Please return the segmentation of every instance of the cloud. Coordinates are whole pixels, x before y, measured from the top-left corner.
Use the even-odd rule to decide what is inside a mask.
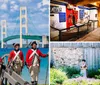
[[[49,9],[47,8],[49,7],[44,7],[49,5],[49,0],[43,0],[37,4],[37,8],[41,10],[40,11],[44,12]]]
[[[19,6],[17,4],[13,3],[14,4],[10,6],[10,11],[13,12],[19,10]]]
[[[18,29],[20,26],[20,25],[14,22],[7,22],[8,28],[6,29],[10,29],[7,31],[13,33],[14,29],[16,29],[16,31],[15,35],[17,32],[18,31],[20,30]],[[9,35],[10,35],[10,34],[9,33]]]
[[[36,7],[41,8],[42,4],[41,2],[36,5],[38,6]]]
[[[49,28],[48,24],[41,24],[36,27],[39,29],[45,29],[45,28],[49,29]]]
[[[7,0],[2,0],[6,3],[9,1]]]
[[[7,10],[8,8],[7,9],[7,4],[3,3],[0,8],[2,10]]]
[[[48,9],[46,8],[41,8],[40,10],[43,12],[44,12]]]
[[[11,8],[10,11],[13,12],[18,10],[19,8],[19,6],[17,5],[9,7]]]
[[[13,8],[14,10],[18,10],[19,8],[18,4],[17,6],[16,4]]]
[[[0,16],[2,19],[7,19],[8,18],[8,14],[4,14]]]
[[[0,3],[7,3],[9,1],[7,0],[0,0]]]
[[[17,3],[15,1],[11,1],[10,4],[13,5]]]
[[[48,13],[47,11],[49,10],[47,10],[49,6],[48,4],[48,0],[44,1],[46,0],[0,0],[0,17],[1,21],[3,19],[7,20],[7,36],[16,35],[18,35],[20,31],[20,15],[19,11],[20,12],[19,8],[21,7],[19,6],[26,6],[28,10],[28,29],[29,27],[28,33],[34,35],[46,35],[50,34],[48,32],[49,29],[48,26],[49,28],[48,23]],[[14,42],[19,42],[19,39],[18,39],[16,40],[15,40],[7,42],[8,44],[10,43],[12,44]],[[25,31],[24,29],[23,34]],[[37,5],[38,3],[38,7]]]
[[[43,23],[47,23],[49,18],[48,15],[49,17],[49,15],[42,12],[40,12],[36,13],[30,14],[29,21],[34,23],[34,22],[39,24]],[[37,17],[38,17],[38,18],[37,19]],[[30,18],[31,18],[31,19],[30,20]]]
[[[43,0],[37,4],[37,7],[40,8],[44,6],[50,5],[49,4],[49,0]]]
[[[19,2],[27,2],[27,0],[19,0]]]
[[[0,0],[0,4],[1,3],[5,0]]]
[[[43,14],[43,17],[49,18],[49,14]]]
[[[19,6],[17,5],[16,1],[11,1],[10,4],[10,11],[13,12],[19,10]]]
[[[36,33],[38,34],[40,33],[40,35],[45,34],[49,33],[48,32],[48,19],[47,15],[48,17],[48,12],[44,12],[49,8],[48,1],[49,0],[46,0],[46,3],[45,0],[8,0],[8,3],[4,3],[5,0],[0,0],[0,5],[1,3],[0,7],[0,9],[7,10],[9,11],[6,12],[1,10],[0,13],[0,19],[4,19],[3,18],[7,20],[8,31],[8,35],[11,35],[15,29],[16,34],[15,32],[16,35],[19,31],[20,24],[20,20],[19,16],[20,18],[20,14],[19,11],[20,13],[19,7],[25,5],[27,5],[28,11],[28,26],[29,28],[33,28],[37,30],[36,31],[32,30],[34,31],[29,30],[30,32],[28,33],[32,34]],[[38,33],[38,29],[40,32]],[[3,1],[2,4],[1,1],[2,1]]]
[[[13,23],[19,23],[20,21],[19,16],[14,18],[9,18],[8,22],[9,21],[11,23],[15,22]]]
[[[48,34],[49,28],[49,26],[38,24],[36,26],[30,25],[29,28],[31,30],[27,31],[30,33],[28,34],[35,35],[48,35],[49,33]],[[35,29],[35,30],[34,31],[34,29]]]
[[[50,1],[49,3],[49,0],[42,0],[43,5],[49,5]]]
[[[32,0],[19,0],[19,2],[23,3],[24,2],[24,3],[31,2]],[[34,0],[33,1],[34,1]]]

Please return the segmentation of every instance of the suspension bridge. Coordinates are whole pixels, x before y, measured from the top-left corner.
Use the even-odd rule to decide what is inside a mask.
[[[4,44],[11,40],[18,39],[20,39],[20,46],[22,49],[23,45],[23,38],[26,42],[26,45],[28,45],[28,40],[36,40],[42,43],[42,47],[44,47],[45,44],[48,44],[49,38],[48,36],[44,35],[41,36],[37,35],[30,35],[28,34],[28,30],[30,30],[28,27],[28,21],[29,19],[27,17],[27,7],[23,6],[25,7],[20,7],[20,23],[19,27],[20,25],[20,30],[19,35],[17,34],[18,35],[13,35],[7,36],[7,21],[5,20],[1,20],[1,38],[0,45],[1,43],[1,48],[4,48]],[[25,33],[23,33],[23,31],[21,30],[25,29]],[[33,29],[35,32],[34,28]],[[38,30],[37,32],[39,32]]]
[[[20,46],[22,49],[23,45],[23,38],[26,42],[26,45],[28,45],[28,40],[35,40],[39,42],[40,43],[42,43],[42,47],[44,47],[45,44],[48,44],[49,38],[49,37],[45,35],[40,35],[42,36],[38,35],[29,35],[28,30],[30,30],[28,26],[28,22],[29,20],[27,14],[28,14],[27,11],[27,7],[23,6],[25,7],[20,7],[20,21],[19,28],[16,28],[20,30],[19,31],[17,35],[15,35],[17,34],[13,32],[13,35],[9,34],[11,35],[7,36],[7,33],[9,29],[6,28],[8,28],[7,23],[8,23],[7,20],[1,20],[0,29],[1,27],[0,31],[1,29],[1,38],[0,42],[1,48],[4,48],[5,47],[5,43],[7,43],[9,41],[16,39],[20,39]],[[24,84],[28,81],[26,81],[20,76],[13,71],[12,71],[10,75],[10,70],[11,70],[10,68],[6,68],[6,70],[2,70],[2,72],[3,76],[2,74],[4,80],[3,83],[2,81],[3,85],[8,85],[8,83],[12,84],[13,85],[26,85]],[[4,65],[7,66],[6,59],[9,55],[10,54],[6,54],[2,56],[2,58],[4,61]],[[35,30],[40,33],[40,32],[33,28],[33,31],[35,31]],[[24,34],[23,30],[24,28],[25,32]],[[32,25],[34,25],[33,22]],[[45,84],[46,85],[46,81]]]

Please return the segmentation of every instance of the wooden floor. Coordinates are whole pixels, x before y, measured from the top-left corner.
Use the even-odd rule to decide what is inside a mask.
[[[76,41],[77,39],[77,29],[75,28],[69,31],[64,31],[62,32],[61,41]],[[51,28],[51,34],[50,32],[51,41],[58,41],[59,37],[58,38],[59,32],[56,30]],[[80,37],[82,37],[87,34],[87,27],[85,26],[83,27],[81,27],[80,32]],[[88,33],[94,30],[93,29],[93,28],[90,27],[88,30]]]
[[[75,41],[100,41],[100,28],[96,28],[95,30],[87,34],[81,38],[80,38],[77,40]]]

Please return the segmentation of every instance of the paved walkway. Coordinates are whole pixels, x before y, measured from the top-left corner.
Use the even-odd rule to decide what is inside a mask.
[[[100,85],[100,79],[88,78],[78,77],[80,78],[67,79],[69,80],[64,81],[64,85],[65,84],[69,82],[69,84],[67,85],[71,85],[73,82],[77,82],[78,84],[79,85],[84,85],[82,84],[87,85]],[[82,83],[82,81],[83,81],[83,82]],[[75,83],[75,85],[76,85],[76,84]]]

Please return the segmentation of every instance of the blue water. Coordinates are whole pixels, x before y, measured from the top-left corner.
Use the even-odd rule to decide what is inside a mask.
[[[39,84],[45,84],[45,80],[46,80],[46,75],[48,75],[46,73],[48,69],[47,68],[48,68],[48,57],[45,58],[40,58],[41,59],[41,63],[40,63]],[[22,72],[22,75],[21,76],[27,81],[31,82],[30,74],[29,73],[27,67],[25,65]],[[7,54],[10,53],[11,50],[13,50],[12,48],[4,48],[4,49],[0,49],[0,56],[3,56],[4,54]],[[24,54],[24,60],[26,58],[26,53],[28,51],[29,48],[23,48],[21,49],[23,51],[23,54]],[[48,48],[39,48],[41,50],[42,53],[48,53]],[[47,84],[49,83],[49,75],[47,79]],[[8,60],[6,59],[6,60]],[[7,62],[7,61],[6,61]],[[49,72],[48,72],[49,73]]]

